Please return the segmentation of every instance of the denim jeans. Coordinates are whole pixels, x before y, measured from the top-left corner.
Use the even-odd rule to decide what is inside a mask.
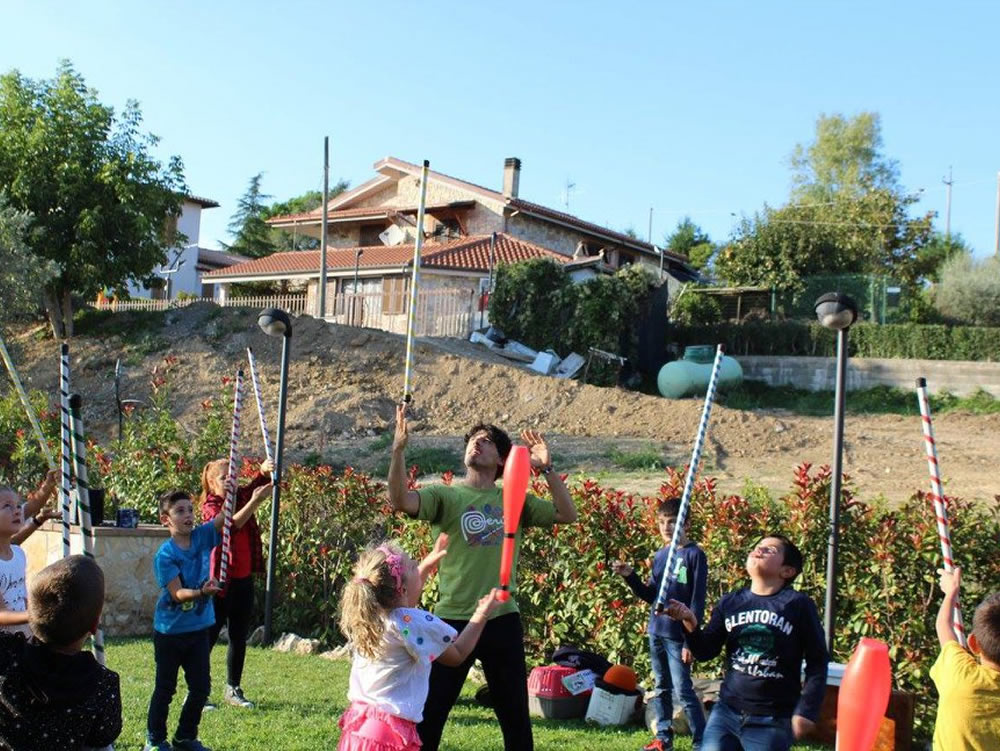
[[[790,717],[751,715],[740,712],[719,701],[712,708],[705,731],[701,751],[789,751],[793,740]]]
[[[170,705],[176,689],[178,670],[183,668],[188,689],[187,697],[181,710],[175,739],[196,740],[202,712],[210,691],[209,630],[205,628],[197,631],[179,634],[165,634],[154,632],[154,653],[156,668],[154,689],[150,702],[147,720],[147,740],[156,743],[166,742],[167,736],[167,718]]]
[[[655,695],[653,701],[656,714],[656,737],[668,745],[672,745],[673,735],[672,725],[673,711],[673,698],[683,706],[691,730],[694,750],[699,749],[706,724],[703,707],[693,688],[689,666],[684,664],[681,658],[681,651],[684,646],[684,642],[650,634],[649,639],[651,660],[655,683]]]

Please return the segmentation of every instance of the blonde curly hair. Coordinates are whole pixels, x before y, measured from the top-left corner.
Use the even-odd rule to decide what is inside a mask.
[[[339,608],[339,625],[342,632],[350,641],[358,653],[370,659],[375,659],[380,655],[385,628],[384,615],[399,604],[400,596],[396,580],[391,571],[387,561],[389,554],[398,554],[405,560],[409,557],[395,545],[382,544],[375,548],[370,548],[361,553],[355,566],[353,577],[344,585]]]

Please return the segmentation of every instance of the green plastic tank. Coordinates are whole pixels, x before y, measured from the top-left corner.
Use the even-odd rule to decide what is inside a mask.
[[[683,359],[666,363],[660,370],[657,377],[658,391],[667,398],[680,398],[705,394],[711,374],[716,349],[715,345],[699,345],[685,347]],[[725,390],[739,385],[743,379],[742,366],[734,359],[724,354],[720,366],[718,389]]]

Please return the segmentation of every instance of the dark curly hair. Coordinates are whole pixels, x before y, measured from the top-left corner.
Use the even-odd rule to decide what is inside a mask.
[[[496,448],[501,461],[504,462],[509,454],[512,447],[512,442],[508,434],[500,428],[493,424],[477,423],[465,435],[464,439],[466,446],[472,437],[481,432],[485,432]],[[503,470],[503,465],[497,467],[496,478],[498,479],[502,476]]]

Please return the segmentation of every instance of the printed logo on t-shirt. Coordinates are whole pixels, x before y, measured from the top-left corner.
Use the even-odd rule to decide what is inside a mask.
[[[788,636],[793,632],[793,625],[771,610],[757,609],[737,613],[724,619],[727,632],[737,627],[742,627],[735,638],[736,646],[730,657],[730,665],[733,670],[757,678],[780,679],[785,675],[777,669],[776,643],[778,630]]]
[[[471,506],[461,515],[460,524],[463,537],[469,546],[496,546],[501,544],[503,536],[503,507],[490,504],[485,504],[481,510]]]
[[[18,573],[13,575],[8,571],[0,571],[0,598],[2,598],[5,609],[17,612],[22,612],[26,610],[26,585],[23,567]]]

